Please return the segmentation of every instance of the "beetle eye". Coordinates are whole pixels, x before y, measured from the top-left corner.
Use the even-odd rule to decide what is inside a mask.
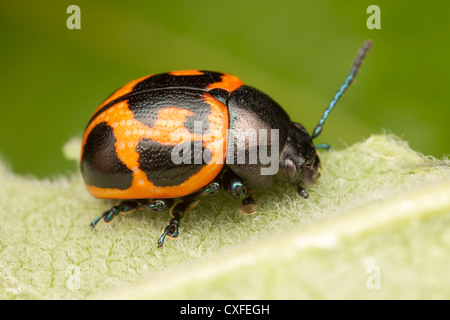
[[[300,177],[300,173],[302,168],[305,161],[303,157],[288,157],[285,163],[288,175],[289,181],[292,183],[296,183],[299,181]]]

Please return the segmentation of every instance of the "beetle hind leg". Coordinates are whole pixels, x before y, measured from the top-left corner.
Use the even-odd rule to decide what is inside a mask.
[[[101,219],[102,221],[102,219],[107,223],[111,222],[113,219],[121,213],[128,213],[140,206],[139,202],[135,200],[126,200],[121,202],[117,205],[112,207],[112,208],[107,210],[95,219],[90,223],[90,226],[95,230],[96,226]]]
[[[224,189],[230,192],[241,200],[241,206],[239,207],[239,211],[244,214],[252,214],[256,212],[257,205],[251,194],[251,189],[245,185],[241,178],[232,171],[225,171],[223,178]]]
[[[149,208],[153,211],[162,211],[173,206],[174,200],[169,198],[170,199],[153,199],[125,200],[121,202],[117,205],[107,210],[91,222],[90,226],[95,230],[97,224],[103,219],[106,223],[111,222],[115,217],[122,213],[129,213],[133,211],[138,208]]]
[[[209,195],[213,195],[220,191],[221,186],[218,181],[213,181],[205,187],[200,191],[190,195],[183,197],[179,203],[172,207],[171,212],[173,219],[170,220],[168,226],[165,227],[162,234],[158,240],[158,247],[163,248],[165,238],[168,237],[175,239],[179,236],[179,232],[180,220],[184,215],[186,211],[192,209],[197,205],[201,198]]]

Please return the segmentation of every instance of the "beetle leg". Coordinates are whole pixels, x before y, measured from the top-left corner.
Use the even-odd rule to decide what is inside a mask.
[[[121,202],[117,205],[106,211],[91,222],[90,226],[95,230],[95,228],[99,221],[102,219],[107,223],[112,221],[114,217],[120,214],[121,213],[127,213],[135,209],[140,205],[138,201],[134,200],[126,200]]]
[[[256,204],[252,196],[251,191],[249,187],[245,185],[241,178],[232,171],[230,169],[224,173],[223,178],[224,189],[230,192],[241,200],[241,205],[239,211],[244,214],[252,214],[256,212]]]
[[[156,199],[150,200],[146,199],[132,200],[126,200],[121,202],[117,205],[106,211],[91,222],[91,226],[94,230],[98,222],[103,219],[107,223],[112,222],[113,218],[121,213],[128,213],[140,207],[144,207],[149,208],[153,211],[162,211],[172,206],[175,200],[168,198],[170,199]]]
[[[307,191],[303,187],[301,181],[300,184],[299,182],[297,186],[298,188],[298,192],[300,195],[301,196],[305,199],[309,198],[309,195]]]
[[[239,208],[239,211],[243,214],[247,215],[254,214],[256,211],[257,206],[255,201],[251,195],[243,199]]]
[[[180,225],[180,220],[184,215],[186,211],[194,208],[203,197],[216,194],[220,190],[221,186],[219,182],[216,180],[206,186],[200,191],[190,195],[183,197],[179,203],[172,207],[171,212],[173,219],[170,220],[168,226],[165,227],[162,234],[158,240],[158,247],[163,248],[164,241],[166,237],[175,238],[179,237],[179,233],[178,229]]]
[[[174,203],[174,199],[172,198],[169,198],[165,199],[156,199],[150,200],[144,199],[146,200],[140,200],[140,201],[141,206],[145,208],[149,208],[153,211],[158,212],[163,211],[167,209],[172,207]]]

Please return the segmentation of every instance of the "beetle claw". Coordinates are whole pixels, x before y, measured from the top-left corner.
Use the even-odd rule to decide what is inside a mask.
[[[158,248],[163,248],[164,241],[166,237],[167,236],[174,239],[178,237],[179,235],[178,228],[180,224],[179,220],[173,219],[171,221],[170,219],[169,225],[165,227],[162,234],[158,240]]]
[[[256,211],[257,206],[254,200],[251,196],[248,197],[242,200],[242,204],[239,208],[239,211],[244,214],[247,215],[254,214]]]
[[[298,191],[300,195],[301,196],[305,199],[309,198],[309,194],[308,193],[301,185],[302,184],[298,184]]]

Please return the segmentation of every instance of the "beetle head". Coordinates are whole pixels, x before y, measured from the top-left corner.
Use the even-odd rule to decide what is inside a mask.
[[[287,181],[298,186],[300,194],[305,198],[308,196],[305,190],[300,186],[303,184],[311,184],[320,176],[321,166],[319,157],[312,141],[311,137],[303,126],[298,123],[292,122],[288,134],[286,143],[281,151],[280,158],[280,166],[279,175],[282,180]]]

